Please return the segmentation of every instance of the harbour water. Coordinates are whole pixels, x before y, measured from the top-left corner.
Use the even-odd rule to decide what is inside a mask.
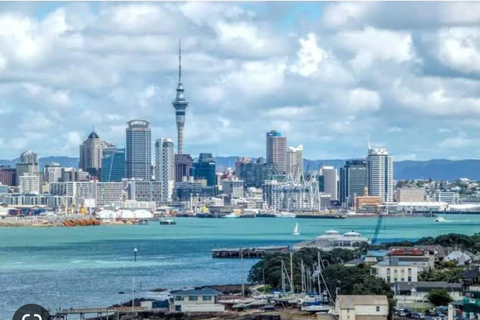
[[[331,220],[327,219],[284,219],[266,218],[244,219],[215,219],[177,218],[177,224],[168,226],[152,222],[148,225],[75,227],[71,228],[0,228],[0,319],[10,319],[17,308],[27,303],[36,303],[53,310],[59,307],[96,307],[105,306],[129,300],[132,296],[132,279],[135,274],[136,297],[152,296],[151,289],[198,285],[239,283],[246,280],[249,268],[257,261],[247,260],[211,259],[211,249],[223,247],[242,247],[276,245],[288,245],[317,236],[327,230],[334,229],[343,232],[354,230],[368,237],[372,236],[377,222],[377,218]],[[434,236],[452,232],[470,234],[480,231],[480,215],[444,215],[445,223],[435,223],[433,218],[385,218],[379,236],[381,241],[408,239],[417,239],[424,236]],[[298,221],[301,235],[293,237],[292,232]],[[133,249],[138,248],[138,261],[133,261]]]

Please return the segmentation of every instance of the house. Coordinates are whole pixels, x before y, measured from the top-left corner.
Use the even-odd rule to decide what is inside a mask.
[[[221,312],[225,311],[224,305],[219,304],[217,300],[218,296],[224,295],[219,291],[206,287],[203,288],[199,288],[183,290],[173,291],[172,290],[171,294],[174,298],[174,300],[170,307],[170,311],[193,312]]]
[[[383,295],[338,295],[336,301],[333,313],[337,320],[386,320],[389,313],[389,306],[387,297]]]
[[[444,258],[444,261],[449,261],[456,262],[458,266],[463,266],[470,263],[472,261],[472,257],[466,253],[465,253],[461,251],[453,251]]]
[[[387,283],[404,282],[418,282],[418,274],[424,269],[419,266],[412,265],[411,262],[400,261],[395,257],[391,257],[372,266],[371,271],[371,275],[384,279]]]
[[[432,290],[439,289],[446,289],[453,300],[460,300],[462,297],[462,283],[434,282],[395,282],[392,287],[397,301],[397,305],[403,307],[407,308],[409,307],[428,308],[432,307],[428,300],[427,296]]]
[[[464,288],[466,288],[470,286],[475,286],[479,284],[480,284],[480,272],[479,267],[475,267],[466,270],[462,273],[460,277],[462,282],[464,286]]]

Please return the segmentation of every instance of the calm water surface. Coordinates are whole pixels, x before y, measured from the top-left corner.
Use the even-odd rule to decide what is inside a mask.
[[[137,296],[152,296],[149,289],[197,285],[239,283],[245,280],[249,269],[257,261],[251,260],[220,260],[211,258],[210,249],[222,247],[273,245],[290,245],[303,240],[312,238],[331,228],[343,232],[355,230],[368,237],[372,236],[377,222],[376,218],[336,220],[269,218],[241,219],[209,219],[177,218],[177,225],[166,226],[155,223],[145,226],[109,226],[62,228],[0,228],[0,319],[10,319],[17,308],[28,303],[36,303],[51,309],[62,307],[89,307],[106,306],[131,299],[133,273],[137,286]],[[393,218],[385,219],[379,236],[380,240],[417,239],[424,236],[434,236],[451,232],[470,234],[480,231],[480,215],[445,215],[446,223],[435,223],[432,218]],[[300,224],[301,236],[293,236],[292,232],[296,222]],[[133,250],[136,246],[138,250],[138,261],[133,263]]]

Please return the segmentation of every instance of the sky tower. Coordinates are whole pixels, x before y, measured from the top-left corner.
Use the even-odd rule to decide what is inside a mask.
[[[177,130],[178,144],[177,143],[178,149],[178,154],[183,154],[183,133],[185,121],[185,114],[188,103],[184,96],[184,90],[181,79],[181,41],[179,41],[179,62],[178,85],[176,91],[177,91],[175,100],[172,104],[175,109]]]

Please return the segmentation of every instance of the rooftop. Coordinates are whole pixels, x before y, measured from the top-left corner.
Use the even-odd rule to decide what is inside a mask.
[[[411,291],[414,287],[418,292],[418,290],[423,291],[428,291],[434,289],[460,290],[462,290],[462,283],[435,282],[395,282],[394,286],[396,290],[405,291]]]
[[[199,288],[183,290],[173,291],[170,294],[183,296],[194,295],[199,295],[214,296],[223,295],[223,293],[221,292],[208,287],[203,287],[205,288]]]
[[[337,299],[340,309],[354,309],[356,305],[388,305],[388,301],[386,295],[338,295]]]

